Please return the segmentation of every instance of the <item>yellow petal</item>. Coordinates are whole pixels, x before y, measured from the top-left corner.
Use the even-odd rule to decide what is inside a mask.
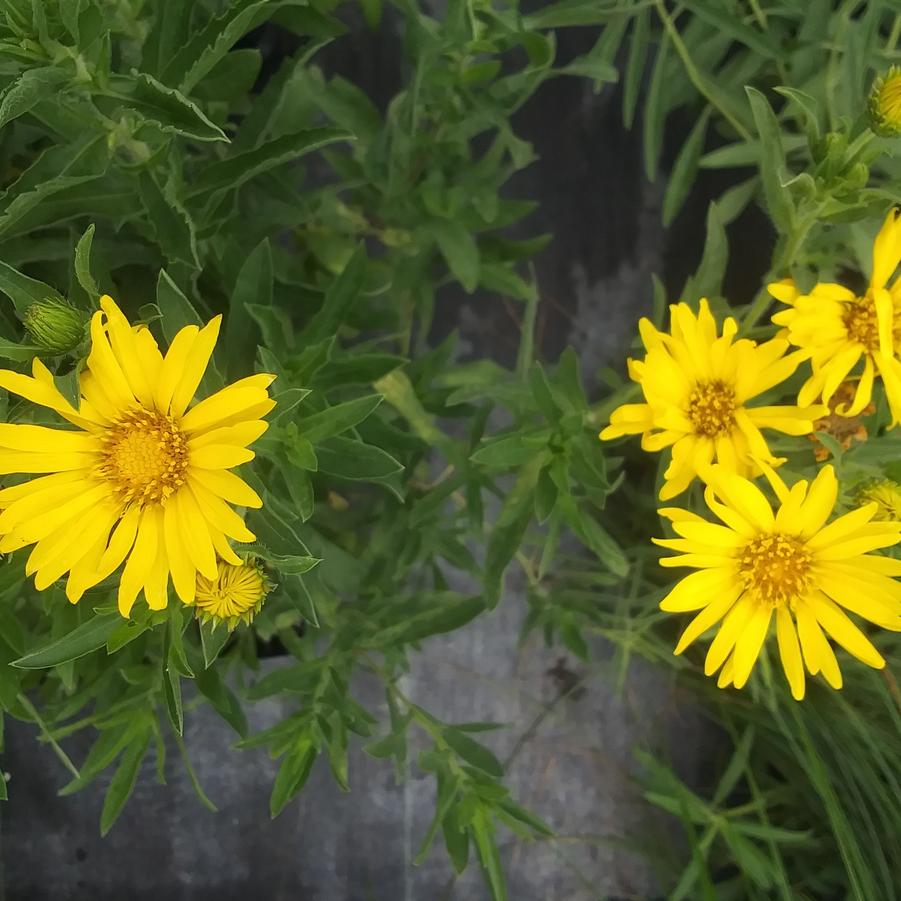
[[[210,470],[229,469],[254,459],[255,453],[249,449],[227,445],[215,444],[206,446],[193,450],[189,450],[189,464],[191,468],[197,467]]]
[[[171,344],[161,366],[159,377],[154,387],[154,400],[157,410],[165,413],[169,412],[173,395],[181,379],[182,374],[185,369],[196,338],[199,333],[199,328],[194,325],[188,325],[179,330]]]
[[[101,557],[97,570],[98,582],[105,578],[118,568],[132,549],[135,539],[140,518],[140,509],[136,506],[131,506],[125,512],[114,529],[108,546]]]
[[[214,494],[235,505],[258,509],[263,506],[263,502],[254,490],[236,475],[226,470],[197,469],[189,469],[189,477]]]
[[[753,614],[756,606],[749,598],[742,598],[734,605],[726,616],[709,649],[705,661],[705,673],[708,677],[718,670],[733,650],[737,639]]]
[[[742,592],[742,587],[738,585],[733,585],[718,597],[713,599],[710,604],[698,613],[682,633],[674,652],[677,655],[681,654],[688,646],[727,614]]]
[[[181,416],[193,399],[207,367],[217,340],[222,319],[221,315],[217,315],[197,334],[182,370],[181,377],[173,393],[170,405],[170,411],[173,416]]]
[[[110,296],[104,295],[99,299],[100,306],[107,317],[107,333],[114,356],[128,384],[131,393],[146,407],[152,407],[153,395],[149,374],[143,365],[139,353],[137,336],[127,319]]]
[[[755,664],[768,631],[773,611],[769,605],[758,604],[736,642],[734,653],[734,666],[733,683],[737,689],[741,689],[746,683]]]
[[[805,681],[804,670],[798,638],[790,612],[786,607],[778,607],[776,611],[777,629],[777,639],[781,662],[794,699],[799,701],[803,699],[805,694]]]
[[[182,427],[191,437],[210,429],[224,427],[237,417],[239,421],[253,418],[242,414],[261,404],[272,403],[264,389],[231,385],[196,404],[183,418]]]
[[[729,590],[735,579],[730,569],[706,569],[686,576],[675,585],[660,603],[660,609],[669,612],[685,612],[701,609],[714,602],[721,593]]]
[[[144,588],[155,562],[159,541],[162,537],[159,532],[159,520],[154,507],[143,509],[138,525],[136,538],[122,573],[118,594],[118,607],[122,616],[128,617],[139,592]]]
[[[198,507],[190,490],[185,487],[170,498],[168,504],[175,504],[175,510],[185,548],[194,566],[202,575],[211,580],[216,579],[217,569],[214,550],[206,521]]]
[[[820,592],[812,596],[809,605],[818,622],[835,641],[858,659],[870,666],[879,669],[885,667],[885,660],[861,631],[834,602]]]
[[[208,523],[226,535],[238,541],[247,543],[254,541],[256,537],[245,525],[241,517],[217,496],[209,492],[193,480],[189,479],[189,487],[203,516]]]
[[[189,606],[194,602],[196,586],[196,571],[182,539],[176,505],[170,501],[164,508],[164,538],[174,586],[181,601]]]
[[[269,424],[264,420],[254,420],[205,432],[189,440],[188,444],[189,450],[212,444],[231,445],[239,447],[245,447],[258,439],[268,428]]]

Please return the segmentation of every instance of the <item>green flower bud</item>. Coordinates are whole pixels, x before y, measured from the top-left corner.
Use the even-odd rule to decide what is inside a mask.
[[[888,71],[874,80],[868,99],[868,114],[872,131],[883,137],[891,137],[901,134],[901,66],[892,66]]]
[[[845,174],[844,179],[845,182],[844,187],[845,192],[855,191],[864,188],[867,184],[869,180],[869,167],[860,160],[851,166]]]
[[[24,326],[33,343],[52,354],[60,354],[72,351],[84,340],[88,316],[66,302],[48,298],[47,300],[33,304],[27,308],[24,319]]]

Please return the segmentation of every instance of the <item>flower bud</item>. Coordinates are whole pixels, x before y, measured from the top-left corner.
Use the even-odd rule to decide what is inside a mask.
[[[878,135],[885,137],[891,137],[901,134],[901,66],[892,66],[888,71],[874,80],[868,99],[868,115],[871,129]]]
[[[49,298],[43,301],[32,304],[27,308],[24,318],[24,326],[32,342],[51,354],[61,354],[73,351],[84,340],[88,318],[84,313],[64,301]]]
[[[896,522],[901,520],[901,485],[890,479],[885,478],[868,481],[857,488],[855,498],[858,507],[874,502],[877,506],[877,511],[873,517],[873,521],[891,521]]]

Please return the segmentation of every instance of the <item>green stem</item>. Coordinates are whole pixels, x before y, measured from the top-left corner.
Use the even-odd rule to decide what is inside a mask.
[[[53,736],[40,714],[27,697],[20,692],[16,699],[38,726],[44,738],[51,747],[66,768],[77,780],[81,777],[78,769]]]

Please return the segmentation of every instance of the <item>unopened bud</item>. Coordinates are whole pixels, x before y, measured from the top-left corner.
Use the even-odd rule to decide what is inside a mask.
[[[49,298],[43,301],[35,303],[27,308],[24,318],[24,326],[33,343],[52,354],[63,354],[73,350],[84,340],[88,316],[64,301]]]

